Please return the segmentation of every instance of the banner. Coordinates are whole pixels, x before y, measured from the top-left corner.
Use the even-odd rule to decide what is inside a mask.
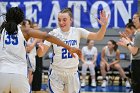
[[[132,18],[133,14],[137,12],[138,6],[138,1],[136,0],[0,0],[0,15],[1,15],[6,12],[8,8],[17,6],[21,7],[25,14],[25,16],[26,18],[32,20],[30,21],[36,22],[42,27],[48,28],[52,28],[57,27],[58,18],[58,14],[60,10],[65,9],[63,8],[68,7],[72,8],[73,14],[73,26],[77,27],[90,28],[99,28],[100,26],[97,21],[96,18],[99,18],[99,12],[103,9],[105,10],[107,15],[110,14],[108,27],[111,28],[124,28],[126,23],[128,22],[128,19]],[[2,16],[1,18],[0,16],[0,20],[3,20]]]

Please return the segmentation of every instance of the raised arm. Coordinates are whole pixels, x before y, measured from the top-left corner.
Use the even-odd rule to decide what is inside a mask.
[[[91,32],[90,33],[88,36],[88,39],[97,40],[102,40],[104,36],[106,31],[106,27],[108,22],[109,15],[106,17],[105,11],[100,11],[100,19],[97,18],[98,21],[101,25],[101,27],[97,33]]]

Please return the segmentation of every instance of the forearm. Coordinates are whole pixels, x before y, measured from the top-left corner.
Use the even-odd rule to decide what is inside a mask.
[[[44,32],[43,32],[36,30],[30,29],[26,29],[28,30],[25,30],[29,37],[32,37],[41,39],[46,40],[50,42],[58,45],[64,47],[69,50],[70,49],[72,48],[68,45],[64,43],[64,42],[57,38]]]
[[[104,64],[108,64],[106,60],[103,58],[100,59],[104,62],[106,63]]]
[[[50,42],[58,45],[64,47],[69,50],[71,47],[68,45],[64,43],[64,42],[57,38],[51,35],[49,35],[47,34],[45,38],[45,40],[49,41]]]
[[[117,60],[113,62],[109,65],[113,65],[120,62],[120,60]]]
[[[97,33],[96,34],[96,40],[102,40],[103,39],[106,32],[106,25],[105,25],[101,26],[101,27]]]
[[[130,45],[127,47],[130,52],[134,55],[136,54],[138,49],[135,47]]]

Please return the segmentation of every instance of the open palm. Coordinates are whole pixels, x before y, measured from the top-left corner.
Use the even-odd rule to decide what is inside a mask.
[[[103,10],[101,11],[100,12],[100,19],[97,18],[98,22],[102,25],[107,25],[109,16],[110,15],[106,16],[106,12]]]

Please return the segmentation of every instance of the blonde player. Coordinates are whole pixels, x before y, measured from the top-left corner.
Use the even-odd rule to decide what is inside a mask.
[[[55,43],[59,45],[61,45],[69,50],[71,54],[76,53],[80,56],[81,53],[79,49],[73,48],[72,48],[53,36],[47,34],[39,31],[38,30],[34,30],[31,28],[25,29],[27,28],[22,28],[18,25],[23,21],[24,17],[24,14],[22,10],[20,8],[16,7],[13,7],[9,9],[6,14],[6,22],[4,22],[2,27],[0,28],[2,29],[1,32],[0,51],[0,89],[0,93],[10,93],[8,92],[15,93],[28,93],[30,92],[30,88],[27,77],[27,68],[26,51],[25,47],[26,45],[26,41],[31,37],[43,39]]]
[[[97,49],[94,45],[94,41],[92,40],[87,40],[87,46],[84,46],[82,49],[82,55],[83,55],[81,59],[82,63],[83,61],[82,70],[82,81],[81,86],[85,86],[86,85],[85,80],[88,67],[90,70],[90,74],[92,78],[92,81],[91,86],[96,87],[95,74],[95,67],[97,56]]]
[[[77,71],[78,69],[79,59],[78,57],[74,58],[71,55],[66,49],[62,47],[52,43],[45,41],[44,45],[42,45],[42,47],[44,46],[44,50],[41,50],[41,48],[37,51],[39,56],[43,56],[47,51],[51,45],[53,46],[53,50],[54,54],[53,61],[50,66],[49,80],[48,85],[49,83],[49,89],[51,93],[79,93],[80,89],[80,85],[78,72]],[[48,34],[50,34],[57,37],[61,40],[63,41],[70,46],[79,48],[80,39],[83,38],[87,39],[100,40],[103,38],[106,31],[106,27],[108,19],[106,16],[104,11],[100,12],[100,21],[98,18],[98,22],[101,24],[101,28],[97,33],[91,32],[90,32],[82,28],[79,28],[71,27],[72,21],[72,13],[70,8],[66,8],[59,12],[58,17],[58,22],[59,28],[55,29]]]

